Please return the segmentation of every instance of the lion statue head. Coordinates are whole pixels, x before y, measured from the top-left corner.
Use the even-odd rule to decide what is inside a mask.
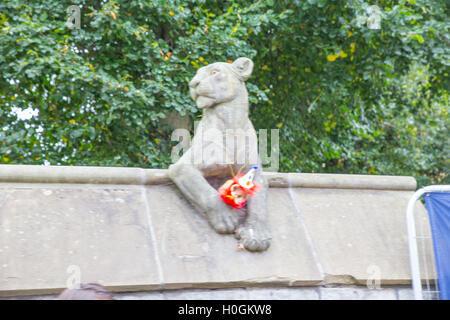
[[[241,57],[236,60],[232,63],[217,62],[201,68],[197,72],[193,79],[189,82],[190,95],[200,109],[207,108],[226,102],[234,100],[239,96],[247,102],[248,94],[244,82],[248,79],[252,72],[253,68],[253,61],[247,58]]]

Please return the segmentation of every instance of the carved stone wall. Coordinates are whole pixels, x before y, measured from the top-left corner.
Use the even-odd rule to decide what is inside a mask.
[[[270,287],[311,290],[311,295],[318,298],[330,292],[330,286],[344,286],[358,298],[371,298],[365,292],[368,281],[380,280],[380,286],[410,286],[411,280],[405,218],[406,204],[417,187],[413,177],[284,173],[266,173],[271,189],[268,202],[270,226],[273,238],[271,247],[264,253],[250,253],[239,248],[233,236],[216,234],[169,180],[165,170],[130,168],[31,166],[17,165],[0,165],[0,297],[15,296],[56,294],[63,290],[78,272],[82,282],[98,282],[117,292],[143,292],[161,294],[177,289],[183,292],[199,290],[235,290],[245,287],[247,292]],[[396,289],[385,289],[394,298],[401,298]],[[419,202],[416,209],[425,217],[425,209]],[[428,260],[432,260],[432,249],[427,247]]]

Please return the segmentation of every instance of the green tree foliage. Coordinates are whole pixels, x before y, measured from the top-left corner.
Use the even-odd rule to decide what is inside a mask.
[[[274,22],[262,32],[268,36],[256,38],[253,47],[259,48],[256,62],[259,67],[257,77],[260,89],[270,89],[268,103],[258,105],[253,111],[256,127],[280,127],[281,167],[287,171],[382,174],[415,176],[420,184],[448,183],[450,124],[449,120],[448,67],[450,63],[448,10],[443,1],[376,1],[382,13],[380,30],[369,29],[367,24],[369,4],[364,1],[331,1],[309,0],[305,1],[279,1],[273,9],[278,13],[284,13],[287,18]]]
[[[187,83],[198,68],[214,61],[223,61],[241,56],[256,56],[256,50],[243,39],[244,29],[253,27],[263,19],[276,18],[265,13],[263,4],[241,9],[236,4],[224,5],[200,1],[81,1],[81,29],[69,29],[66,24],[68,18],[67,9],[71,3],[67,1],[25,1],[15,0],[1,3],[0,63],[2,70],[0,81],[1,126],[4,130],[0,135],[2,163],[45,163],[71,165],[110,165],[156,167],[167,166],[170,161],[170,131],[162,126],[160,120],[166,117],[166,111],[174,110],[198,117],[199,112],[189,97]],[[38,111],[38,115],[26,121],[19,120],[13,110],[29,108]],[[258,94],[258,89],[253,85],[253,94]]]
[[[170,141],[171,128],[161,122],[173,110],[196,120],[201,114],[189,97],[187,83],[198,68],[212,62],[233,60],[243,55],[255,60],[255,70],[247,85],[250,95],[252,119],[256,128],[280,128],[280,171],[360,173],[413,175],[423,184],[448,182],[449,124],[448,108],[449,24],[444,1],[376,1],[382,13],[380,30],[371,30],[367,25],[369,2],[359,1],[278,1],[132,0],[92,1],[12,0],[0,2],[0,163],[129,166],[164,168],[170,163],[171,148],[175,143]],[[68,7],[75,3],[81,7],[81,25],[79,29],[67,28]],[[17,116],[24,110],[35,113],[26,119]]]

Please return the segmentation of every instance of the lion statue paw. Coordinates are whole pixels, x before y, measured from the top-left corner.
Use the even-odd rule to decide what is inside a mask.
[[[271,242],[271,237],[269,232],[267,228],[262,224],[256,225],[246,225],[241,227],[236,231],[235,236],[240,242],[241,246],[245,249],[249,251],[264,251],[270,246]]]

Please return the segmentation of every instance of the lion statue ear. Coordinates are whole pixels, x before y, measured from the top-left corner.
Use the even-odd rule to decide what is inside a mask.
[[[238,73],[241,78],[242,81],[246,81],[250,76],[252,72],[253,68],[254,65],[252,60],[248,58],[244,57],[239,57],[241,58],[236,59],[232,64],[233,69]]]

